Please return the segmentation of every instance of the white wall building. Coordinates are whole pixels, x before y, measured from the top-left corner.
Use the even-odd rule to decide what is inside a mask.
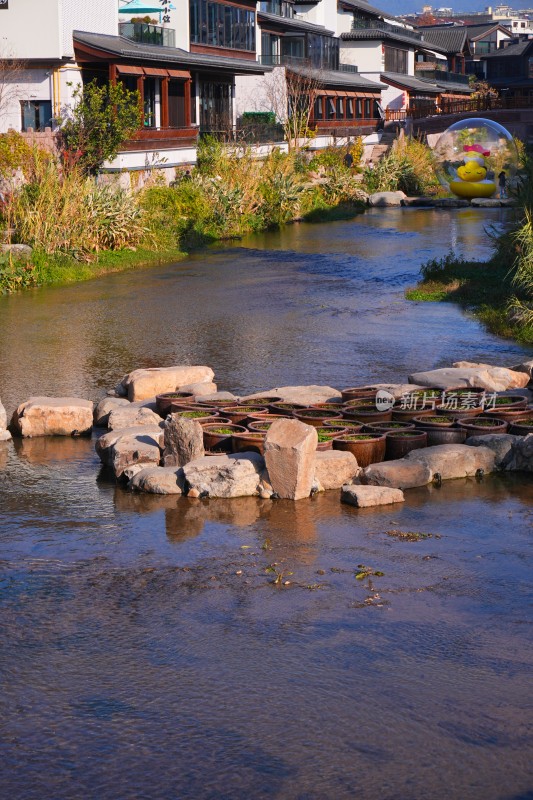
[[[0,108],[0,133],[12,128],[16,130],[43,130],[54,121],[72,101],[72,93],[79,82],[79,70],[74,60],[73,29],[78,28],[104,33],[117,33],[117,11],[116,0],[23,0],[12,0],[6,9],[0,6],[0,58],[22,62],[23,69],[15,67],[11,76],[16,79],[8,92],[4,92],[5,101]],[[9,80],[9,69],[1,72]]]

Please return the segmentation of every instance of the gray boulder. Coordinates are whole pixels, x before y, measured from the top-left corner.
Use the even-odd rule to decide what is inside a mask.
[[[511,449],[503,461],[502,467],[507,471],[516,471],[533,472],[533,433],[523,437],[517,436],[512,444]]]
[[[21,404],[13,414],[10,425],[12,433],[24,437],[32,437],[57,435],[62,436],[81,435],[91,433],[93,422],[93,402],[84,399],[72,397],[53,398],[49,397],[32,397],[27,401]]]
[[[188,494],[197,497],[207,496],[209,497],[228,498],[259,495],[261,475],[264,469],[264,459],[257,453],[240,453],[231,455],[205,456],[187,464],[183,468],[183,473]]]
[[[399,207],[406,198],[405,192],[400,191],[384,191],[370,194],[368,200],[369,205],[373,207]]]
[[[341,502],[361,508],[380,506],[404,502],[405,498],[403,492],[398,489],[379,486],[359,485],[346,485],[342,487],[341,498]]]
[[[142,468],[133,476],[128,485],[132,490],[161,495],[178,495],[182,494],[184,479],[182,468],[170,467],[151,466]]]
[[[110,431],[98,439],[95,446],[96,451],[103,464],[112,469],[116,478],[121,479],[126,477],[125,470],[135,465],[141,464],[147,466],[158,466],[160,461],[163,442],[163,430],[159,427],[144,427],[135,426],[125,429]]]
[[[165,467],[181,467],[190,462],[204,456],[203,429],[198,420],[183,418],[173,414],[168,416],[164,424],[164,443],[163,462]]]
[[[498,470],[501,468],[516,441],[524,437],[507,434],[487,434],[489,435],[475,436],[470,437],[466,440],[465,445],[475,447],[483,447],[491,449],[495,456],[495,466]]]
[[[448,444],[424,448],[410,452],[405,459],[423,465],[429,469],[432,476],[438,475],[443,480],[475,476],[480,469],[487,474],[495,470],[496,457],[492,450],[485,446],[472,447],[462,444]]]
[[[427,485],[433,480],[433,473],[428,464],[405,458],[368,465],[358,479],[365,485],[382,486],[391,488],[406,489]]]

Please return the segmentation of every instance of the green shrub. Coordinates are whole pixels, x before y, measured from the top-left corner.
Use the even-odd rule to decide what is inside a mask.
[[[34,267],[27,258],[15,257],[8,253],[4,254],[0,254],[0,290],[3,294],[7,294],[36,285],[35,271]]]

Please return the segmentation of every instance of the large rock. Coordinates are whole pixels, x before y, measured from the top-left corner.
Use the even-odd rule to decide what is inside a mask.
[[[117,393],[127,397],[131,401],[138,401],[153,397],[159,394],[167,392],[178,391],[185,385],[200,383],[211,383],[214,377],[214,373],[212,369],[206,366],[192,366],[182,365],[169,367],[141,369],[135,370],[125,376],[116,388]]]
[[[533,472],[533,434],[529,434],[524,437],[516,437],[513,443],[510,451],[505,458],[502,465],[504,470],[511,471],[518,471]]]
[[[481,387],[492,392],[498,392],[513,388],[521,388],[526,386],[529,379],[526,374],[513,371],[505,368],[471,364],[467,362],[458,362],[461,366],[456,365],[452,368],[445,368],[415,373],[409,376],[409,382],[423,386],[431,386],[443,389],[466,387]]]
[[[533,359],[522,362],[510,368],[513,372],[522,372],[528,375],[530,379],[533,378]]]
[[[1,401],[0,402],[0,442],[7,441],[11,440],[11,433],[6,429],[7,423],[7,417],[5,409]]]
[[[150,408],[141,405],[137,403],[128,403],[127,406],[123,406],[113,409],[108,416],[108,428],[111,430],[117,430],[137,426],[156,426],[162,424],[162,420],[159,414]]]
[[[133,490],[162,495],[181,495],[184,481],[183,469],[175,467],[167,467],[153,466],[142,468],[137,471],[129,482],[128,486]]]
[[[163,443],[164,431],[159,427],[141,427],[135,426],[126,429],[110,431],[97,440],[95,448],[103,464],[112,469],[117,479],[126,478],[125,472],[128,468],[138,464],[155,466],[159,465]]]
[[[420,462],[412,461],[405,458],[370,465],[364,469],[363,473],[359,476],[359,480],[362,484],[402,489],[414,488],[428,484],[433,480],[433,473],[428,465]]]
[[[198,420],[182,418],[172,413],[167,419],[164,425],[164,445],[163,462],[166,467],[180,467],[192,461],[203,457],[205,453],[203,441],[203,429]]]
[[[217,393],[217,384],[213,382],[197,382],[195,383],[187,384],[180,387],[180,391],[191,392],[196,397],[202,397],[213,395]]]
[[[108,425],[109,417],[112,411],[122,407],[129,407],[129,401],[125,398],[105,396],[98,401],[93,414],[93,419],[95,427],[102,427],[106,428]]]
[[[407,197],[403,191],[384,191],[382,192],[377,192],[370,195],[368,199],[369,205],[375,207],[400,206],[402,205],[402,201]]]
[[[71,397],[54,398],[48,397],[32,397],[27,401],[21,404],[15,411],[11,420],[11,433],[25,437],[32,437],[53,435],[68,436],[75,434],[83,435],[90,433],[93,423],[93,403],[87,400]]]
[[[255,496],[259,494],[261,474],[264,468],[264,459],[258,454],[249,452],[229,455],[211,456],[206,456],[191,462],[183,467],[183,473],[187,490],[197,496],[204,496],[224,498],[229,498],[247,496]]]
[[[326,451],[317,451],[315,465],[315,484],[318,491],[336,489],[341,488],[344,484],[349,483],[358,476],[361,470],[354,455],[346,451],[328,450]]]
[[[495,453],[485,446],[471,447],[461,444],[446,444],[424,448],[410,452],[405,458],[409,461],[424,465],[430,470],[432,478],[438,475],[443,480],[475,476],[479,469],[486,473],[495,471]]]
[[[463,361],[453,363],[453,368],[466,369],[473,369],[486,370],[489,372],[491,380],[496,384],[505,385],[505,389],[494,389],[494,391],[502,391],[526,387],[529,382],[521,371],[517,371],[504,367],[493,366],[489,364]]]
[[[275,421],[267,432],[264,444],[265,461],[268,472],[270,483],[275,493],[281,498],[295,500],[309,497],[313,484],[318,436],[315,428],[304,424],[295,419],[286,418]]]
[[[361,485],[346,485],[342,487],[341,502],[361,508],[371,507],[404,502],[405,500],[403,492],[400,489],[377,486]]]
[[[247,402],[259,397],[270,396],[275,396],[284,401],[290,403],[299,403],[303,405],[311,405],[341,398],[341,394],[338,390],[328,386],[318,385],[308,385],[306,386],[287,386],[266,390],[242,397],[241,399]]]
[[[516,441],[524,437],[507,434],[490,434],[483,436],[473,436],[468,438],[465,443],[467,446],[480,447],[486,447],[493,451],[495,458],[495,465],[497,469],[501,468],[507,456],[511,451],[513,446]]]

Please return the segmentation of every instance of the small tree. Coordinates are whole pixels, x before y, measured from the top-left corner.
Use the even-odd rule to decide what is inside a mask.
[[[13,57],[10,52],[0,49],[0,124],[4,116],[8,114],[10,107],[18,103],[19,99],[23,99],[21,84],[23,80],[25,69],[25,63]]]
[[[267,83],[265,97],[270,110],[274,113],[282,126],[290,150],[299,150],[302,142],[312,137],[315,133],[310,130],[309,125],[316,93],[321,84],[319,71],[306,67],[291,68],[291,67],[274,69]]]
[[[122,83],[100,85],[93,81],[83,87],[77,87],[73,93],[74,105],[69,111],[67,118],[62,122],[58,137],[65,164],[71,166],[77,164],[86,174],[95,174],[105,161],[115,158],[122,143],[140,128],[142,117],[139,92],[127,90]]]

